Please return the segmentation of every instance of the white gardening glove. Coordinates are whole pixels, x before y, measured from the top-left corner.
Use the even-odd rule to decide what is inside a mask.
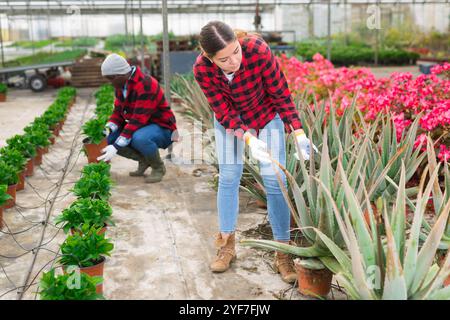
[[[103,133],[106,137],[108,136],[113,132],[115,132],[118,128],[119,127],[115,124],[111,122],[108,122],[105,126],[103,132]]]
[[[246,143],[249,147],[251,152],[252,157],[261,162],[261,163],[270,164],[271,162],[270,156],[268,152],[267,151],[267,144],[263,141],[261,140],[249,133],[244,134],[244,139]]]
[[[302,154],[303,159],[305,160],[309,160],[310,156],[310,141],[302,129],[300,129],[295,131],[296,140],[299,148]],[[315,152],[318,152],[317,148],[313,143],[312,145]],[[296,152],[294,155],[299,161],[301,159],[300,158]]]
[[[103,155],[97,158],[98,161],[103,161],[107,162],[111,160],[117,153],[118,151],[114,145],[109,145],[103,149],[102,150]]]

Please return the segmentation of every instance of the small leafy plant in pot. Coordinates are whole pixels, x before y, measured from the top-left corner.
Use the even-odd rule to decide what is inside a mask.
[[[97,158],[102,155],[102,151],[107,145],[107,141],[105,137],[103,132],[106,122],[106,118],[103,117],[99,119],[95,118],[88,121],[82,126],[83,134],[87,136],[83,141],[85,153],[86,153],[89,163],[96,163],[98,162]]]
[[[0,102],[5,102],[6,100],[8,88],[7,88],[6,84],[2,83],[0,83]]]
[[[76,200],[56,218],[56,225],[62,224],[64,232],[68,233],[70,230],[72,234],[79,233],[81,228],[85,223],[100,230],[100,234],[105,233],[107,226],[115,225],[111,218],[112,214],[112,209],[108,202],[100,199],[81,198]]]
[[[11,197],[7,192],[8,185],[0,185],[0,229],[4,228],[3,227],[3,207],[4,205]]]
[[[96,228],[85,223],[81,228],[81,232],[67,237],[60,247],[62,255],[59,260],[59,263],[64,267],[62,268],[66,271],[69,266],[76,266],[80,268],[80,272],[93,276],[99,276],[103,277],[103,273],[105,258],[106,256],[110,256],[110,252],[113,250],[114,246],[109,239],[105,238],[105,234],[99,234],[100,228]],[[101,294],[103,291],[103,283],[97,285],[97,293]]]
[[[19,181],[17,185],[16,191],[20,191],[24,189],[25,181],[25,172],[27,160],[19,151],[8,146],[0,149],[0,159],[13,167],[17,169],[18,174],[19,178]]]
[[[60,275],[55,275],[55,269],[51,269],[49,272],[43,273],[42,277],[39,283],[39,289],[38,293],[40,296],[41,300],[91,300],[104,299],[102,295],[96,292],[97,285],[102,282],[101,277],[92,277],[86,274],[82,273],[73,272]]]
[[[4,184],[8,186],[7,189],[7,193],[11,196],[11,200],[10,198],[3,207],[7,209],[12,207],[15,205],[16,195],[16,189],[18,181],[19,180],[17,170],[13,167],[8,164],[4,161],[0,159],[0,184]]]
[[[49,138],[51,137],[51,133],[46,125],[33,125],[24,129],[26,133],[26,135],[29,139],[36,149],[35,165],[40,165],[42,162],[42,157],[44,152],[44,148],[48,147],[50,144]]]
[[[111,178],[107,175],[95,172],[89,175],[83,175],[77,182],[74,187],[71,191],[79,198],[83,198],[100,199],[107,201],[111,195],[110,191],[111,191],[112,182]]]
[[[27,136],[23,135],[16,135],[6,140],[8,147],[20,151],[23,156],[28,160],[26,166],[25,176],[27,177],[33,175],[34,169],[33,159],[36,155],[36,151],[35,147],[31,142]]]

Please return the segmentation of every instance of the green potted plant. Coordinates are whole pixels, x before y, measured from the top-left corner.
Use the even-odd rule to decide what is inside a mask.
[[[0,184],[7,185],[7,192],[11,197],[3,207],[7,209],[12,207],[15,205],[16,195],[16,189],[19,178],[18,177],[17,169],[8,164],[2,160],[0,160]]]
[[[96,163],[98,162],[97,158],[102,155],[102,151],[107,145],[107,141],[103,132],[107,121],[104,117],[100,118],[95,118],[88,121],[82,126],[83,133],[86,137],[83,141],[85,151],[87,155],[89,163]]]
[[[3,227],[3,207],[8,200],[12,198],[11,197],[7,192],[8,185],[0,185],[0,231]]]
[[[0,159],[16,169],[18,173],[19,177],[19,181],[17,185],[16,191],[20,191],[24,189],[25,181],[25,172],[27,160],[18,150],[14,149],[9,146],[0,149]]]
[[[109,176],[102,173],[95,172],[89,175],[83,175],[76,183],[74,187],[71,191],[79,198],[83,198],[100,199],[107,201],[111,195],[110,190],[111,192],[112,181]]]
[[[21,153],[27,160],[25,175],[27,177],[33,175],[34,169],[33,159],[36,155],[36,150],[34,146],[30,141],[28,136],[23,135],[16,135],[6,140],[8,147],[15,149],[21,152]]]
[[[110,240],[105,238],[105,234],[100,234],[99,232],[101,228],[96,228],[87,224],[81,226],[80,233],[68,236],[64,242],[62,243],[60,248],[62,256],[60,257],[59,262],[65,270],[70,266],[75,266],[79,267],[81,273],[85,273],[91,276],[99,276],[103,277],[103,273],[105,257],[109,256],[114,247]],[[99,284],[97,287],[97,293],[103,293],[103,284]]]
[[[112,209],[108,202],[100,199],[81,198],[76,200],[67,208],[63,210],[61,214],[56,219],[56,225],[62,224],[63,229],[66,234],[70,231],[74,234],[78,230],[85,224],[96,228],[100,228],[100,233],[106,232],[107,226],[115,225],[112,219]]]
[[[83,273],[78,274],[75,272],[59,275],[55,275],[55,269],[52,268],[49,272],[44,272],[39,283],[39,289],[38,293],[42,301],[43,300],[91,300],[104,299],[102,295],[97,293],[97,285],[101,283],[102,281],[101,277],[92,277]]]
[[[92,163],[84,166],[82,170],[82,176],[84,177],[89,176],[94,173],[98,173],[109,177],[110,176],[110,172],[111,166],[110,164],[102,161],[103,162],[96,163]]]
[[[42,162],[42,157],[44,152],[44,148],[49,147],[50,143],[49,139],[51,135],[51,133],[46,125],[39,125],[41,124],[34,125],[34,124],[25,128],[24,131],[26,132],[25,135],[29,140],[36,148],[36,155],[34,161],[34,165],[40,165]]]
[[[0,102],[5,102],[6,100],[8,88],[6,84],[2,83],[0,83]]]

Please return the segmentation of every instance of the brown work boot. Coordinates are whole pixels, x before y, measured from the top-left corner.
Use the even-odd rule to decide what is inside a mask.
[[[276,272],[280,273],[282,280],[287,283],[293,283],[297,280],[297,275],[292,258],[289,254],[282,253],[280,252],[276,252],[275,255],[274,268]]]
[[[216,235],[215,244],[216,248],[218,249],[217,254],[214,261],[211,263],[210,267],[213,272],[223,272],[229,269],[231,262],[236,259],[235,242],[235,235],[234,233],[223,236],[220,232]]]

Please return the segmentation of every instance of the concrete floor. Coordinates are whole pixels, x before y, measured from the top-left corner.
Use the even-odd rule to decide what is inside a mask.
[[[175,164],[166,159],[167,174],[162,182],[154,185],[145,184],[142,178],[130,178],[127,173],[135,169],[136,163],[125,158],[117,157],[112,160],[112,177],[116,184],[113,190],[111,200],[116,226],[108,229],[107,236],[113,240],[115,248],[105,265],[105,276],[104,291],[106,299],[305,299],[290,285],[285,284],[271,268],[273,254],[263,251],[237,246],[238,259],[230,270],[222,274],[212,274],[207,267],[214,255],[213,238],[217,229],[216,194],[210,184],[215,171],[213,167],[204,164],[194,165]],[[44,226],[38,223],[46,218],[45,199],[55,197],[55,183],[61,181],[62,185],[51,214],[49,222],[73,201],[74,197],[69,190],[78,179],[82,168],[87,162],[85,156],[80,153],[82,137],[78,131],[82,123],[94,114],[94,99],[89,100],[93,90],[81,89],[75,105],[68,117],[62,132],[56,143],[44,157],[43,163],[27,181],[26,189],[17,194],[17,207],[4,211],[4,219],[11,232],[25,232],[13,236],[0,232],[0,299],[16,299],[16,287],[23,285],[34,255],[28,251],[37,246]],[[51,103],[54,92],[47,92],[36,97],[28,91],[12,92],[12,103],[8,112],[2,111],[0,137],[2,141],[22,128]],[[44,233],[44,244],[38,254],[31,276],[38,280],[40,270],[48,270],[65,236],[62,231],[49,224]],[[266,212],[256,207],[246,194],[241,194],[241,212],[238,223],[237,239],[243,238],[242,232],[248,232],[265,222]],[[178,129],[190,130],[191,125],[177,112]],[[35,299],[37,286],[33,285],[25,292],[24,299]],[[68,173],[62,180],[63,169],[69,158]],[[340,299],[344,298],[336,289],[331,294]],[[196,168],[203,173],[198,177],[192,175]],[[178,155],[180,146],[175,144],[174,153]],[[11,107],[23,104],[18,101],[27,101],[22,107]],[[76,152],[71,155],[72,143]]]

